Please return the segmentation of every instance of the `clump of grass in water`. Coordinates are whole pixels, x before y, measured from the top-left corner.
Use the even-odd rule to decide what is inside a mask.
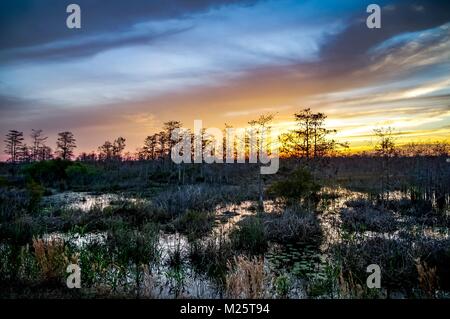
[[[260,217],[255,216],[251,216],[242,220],[236,225],[235,225],[230,234],[230,238],[233,246],[235,249],[240,250],[247,252],[251,254],[260,254],[264,253],[267,249],[268,245],[264,230],[264,226]]]
[[[321,186],[316,181],[313,175],[308,168],[302,167],[295,170],[286,178],[275,182],[269,187],[268,191],[270,195],[284,199],[289,204],[293,204],[293,205],[301,203],[310,205],[310,200],[316,198]]]
[[[202,274],[206,273],[219,287],[223,288],[226,281],[226,275],[228,270],[227,265],[234,255],[234,251],[230,242],[223,234],[219,234],[219,238],[209,238],[206,240],[198,240],[191,243],[189,255],[190,260],[197,273]]]
[[[314,213],[301,210],[297,208],[289,207],[281,214],[264,214],[263,216],[265,234],[268,240],[275,242],[284,243],[302,242],[307,243],[320,243],[322,236],[322,232],[320,224]]]
[[[418,270],[425,270],[417,267],[417,258],[428,263],[426,268],[431,269],[436,268],[436,278],[438,278],[437,286],[444,290],[448,291],[450,274],[448,269],[448,265],[450,258],[450,242],[448,239],[438,240],[410,236],[410,238],[404,238],[397,240],[377,237],[361,241],[351,241],[338,244],[332,250],[335,260],[342,265],[342,276],[345,281],[354,282],[364,288],[367,276],[366,267],[370,264],[377,264],[381,267],[383,275],[383,285],[389,292],[397,290],[403,292],[408,295],[414,296],[417,289],[422,288],[420,282],[420,276]],[[426,289],[425,293],[429,295],[429,289]]]
[[[182,250],[180,241],[179,240],[172,250],[169,250],[169,254],[167,264],[170,268],[166,271],[166,275],[169,280],[171,287],[171,291],[173,291],[176,297],[179,297],[184,285],[185,275],[185,266],[182,254]]]
[[[190,210],[182,214],[173,221],[172,225],[176,231],[187,235],[191,239],[196,239],[201,237],[205,235],[211,231],[213,227],[214,223],[214,214],[209,212],[203,212]]]
[[[129,270],[134,271],[133,275],[135,279],[135,286],[137,293],[139,293],[140,282],[143,274],[142,270],[144,266],[151,265],[155,265],[159,262],[161,255],[159,248],[159,229],[155,224],[149,223],[142,226],[141,229],[135,228],[130,228],[128,224],[121,221],[119,221],[112,225],[112,229],[108,233],[108,238],[107,242],[109,251],[113,257],[113,263],[118,266],[116,268],[119,274],[125,277]]]
[[[229,272],[226,279],[227,289],[226,291],[229,298],[241,299],[257,299],[264,298],[265,294],[265,288],[268,280],[264,270],[264,263],[262,258],[255,257],[251,259],[244,256],[239,256],[234,258],[234,264],[230,263],[228,264]]]
[[[435,297],[435,294],[439,287],[437,275],[437,267],[430,267],[425,261],[421,261],[419,258],[415,260],[418,274],[419,287],[425,292],[427,296],[431,298]]]
[[[292,285],[290,277],[286,274],[282,274],[275,279],[275,289],[277,293],[278,296],[282,298],[287,298],[291,289],[291,285]]]
[[[376,208],[369,205],[365,207],[345,208],[341,211],[341,218],[344,226],[347,230],[354,231],[364,231],[366,230],[380,232],[390,232],[396,230],[398,226],[397,222],[392,212],[389,211],[380,207]]]
[[[195,211],[209,211],[218,204],[226,202],[238,202],[247,199],[248,194],[245,194],[242,189],[236,186],[222,186],[200,185],[186,185],[184,186],[170,189],[160,193],[153,198],[154,207],[170,214],[174,217],[185,212],[190,210]]]
[[[338,265],[326,264],[324,268],[320,270],[315,274],[308,276],[308,280],[306,284],[306,289],[309,297],[314,298],[321,298],[325,297],[328,298],[332,298],[339,293],[339,280],[340,268]]]
[[[19,246],[8,244],[2,244],[0,247],[0,282],[8,286],[23,283],[35,282],[41,278],[41,270],[37,262],[36,258],[29,245]]]
[[[83,286],[87,287],[91,287],[97,285],[95,284],[107,283],[107,273],[109,270],[112,263],[112,257],[109,253],[106,245],[96,242],[92,242],[82,247],[78,253],[79,264],[83,275]]]
[[[41,271],[41,274],[45,281],[54,283],[60,281],[63,277],[66,266],[69,264],[69,257],[64,245],[64,241],[62,239],[56,238],[46,240],[34,238],[33,241],[33,245],[35,253],[36,260],[39,267]]]

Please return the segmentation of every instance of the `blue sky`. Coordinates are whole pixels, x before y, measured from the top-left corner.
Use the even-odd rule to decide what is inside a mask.
[[[43,128],[49,136],[66,129],[72,130],[78,138],[80,150],[93,150],[105,140],[121,135],[127,138],[130,152],[137,147],[147,135],[159,129],[165,120],[182,120],[188,127],[195,118],[204,119],[209,125],[220,126],[225,122],[240,125],[264,112],[278,112],[277,124],[281,131],[291,125],[293,113],[304,107],[309,107],[329,113],[329,123],[340,130],[339,137],[354,143],[355,147],[368,142],[368,135],[375,126],[390,125],[396,127],[407,139],[447,138],[450,131],[449,79],[450,69],[450,5],[436,1],[377,1],[382,8],[382,29],[370,31],[365,25],[367,1],[295,1],[291,0],[253,1],[78,1],[82,14],[82,30],[68,30],[65,25],[65,1],[43,0],[7,1],[0,4],[0,134],[4,135],[8,129],[19,129],[28,132],[33,128]]]

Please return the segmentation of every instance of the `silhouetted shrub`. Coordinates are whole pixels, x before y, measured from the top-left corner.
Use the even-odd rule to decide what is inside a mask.
[[[309,198],[320,190],[320,185],[315,181],[313,176],[310,171],[304,168],[299,168],[292,173],[289,177],[283,180],[275,182],[270,186],[268,191],[272,195],[283,198],[289,200],[297,200]]]
[[[89,185],[99,173],[96,169],[90,165],[66,160],[56,159],[57,160],[43,161],[30,164],[24,167],[23,171],[25,176],[47,187],[56,187],[65,188],[66,184],[73,187]]]
[[[365,207],[357,206],[358,207],[344,208],[341,212],[341,217],[343,224],[344,228],[353,231],[365,231],[388,232],[396,230],[398,225],[393,215],[393,213],[385,209],[378,207],[373,207],[369,206]]]
[[[271,241],[283,243],[296,242],[304,242],[315,243],[321,240],[322,234],[320,223],[314,213],[310,212],[293,210],[293,208],[288,208],[281,214],[265,214],[263,219],[265,232],[267,239]]]
[[[65,160],[56,159],[58,160],[43,161],[30,164],[23,168],[24,174],[34,180],[39,182],[43,185],[51,187],[57,185],[63,181],[67,179],[66,169],[73,164],[72,162]]]
[[[240,250],[253,254],[260,254],[265,252],[268,246],[264,230],[264,225],[259,217],[252,216],[248,217],[241,221],[235,226],[230,234],[230,238],[234,248]]]
[[[173,223],[174,229],[179,232],[186,234],[192,238],[197,238],[207,234],[212,229],[214,222],[214,214],[207,212],[201,212],[189,210],[185,213],[180,215]]]
[[[79,163],[75,163],[72,165],[68,166],[65,170],[66,175],[69,186],[76,187],[89,186],[94,180],[99,173],[97,169],[89,165]]]

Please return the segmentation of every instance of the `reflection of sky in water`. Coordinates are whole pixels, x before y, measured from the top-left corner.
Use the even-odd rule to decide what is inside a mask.
[[[204,274],[198,274],[189,262],[190,244],[186,236],[177,233],[169,234],[161,232],[158,243],[161,254],[161,259],[159,264],[144,271],[142,286],[144,290],[143,294],[155,298],[170,298],[174,297],[197,298],[222,298],[219,288]],[[282,263],[274,267],[273,260],[286,254],[294,256],[294,265],[288,267],[288,271],[294,271],[296,266],[303,263],[310,264],[313,269],[320,269],[329,261],[328,249],[332,245],[343,241],[340,230],[341,224],[340,209],[345,208],[348,200],[368,199],[368,195],[342,188],[323,188],[321,192],[338,195],[318,205],[324,210],[316,214],[324,234],[324,239],[319,249],[310,254],[305,252],[301,247],[293,247],[271,243],[264,259],[265,268],[272,274],[286,266]],[[202,241],[213,240],[217,242],[228,235],[233,226],[246,217],[256,214],[257,203],[252,201],[245,201],[238,204],[234,203],[216,206],[216,224],[211,234],[201,239]],[[51,196],[46,199],[47,203],[80,209],[87,211],[95,206],[103,208],[112,204],[116,201],[137,201],[119,194],[103,194],[97,195],[85,193],[69,192]],[[103,232],[82,234],[66,234],[57,232],[45,235],[44,240],[61,239],[80,248],[90,243],[106,244],[107,233]],[[443,230],[431,227],[415,226],[413,231],[421,236],[432,239],[444,239],[449,237],[448,229]],[[366,231],[356,235],[355,239],[363,241],[371,238],[378,237],[395,240],[401,238],[401,231],[397,230],[389,233],[379,233],[371,231]],[[176,274],[169,266],[169,259],[178,249],[181,253],[182,265]],[[296,278],[290,298],[303,298],[307,296],[301,284],[302,279]],[[264,203],[266,213],[278,214],[283,212],[282,207],[272,200]],[[390,199],[402,199],[405,195],[399,192],[391,192]],[[409,224],[408,218],[396,214],[396,218],[400,223]],[[133,282],[130,269],[129,282]],[[174,279],[178,276],[179,280]]]
[[[78,248],[82,248],[84,246],[88,244],[94,243],[105,244],[107,237],[107,232],[91,233],[84,234],[82,235],[77,233],[73,234],[64,233],[58,232],[46,234],[43,237],[44,240],[64,240],[64,242],[69,243],[74,245]]]
[[[60,205],[65,208],[72,209],[79,209],[83,211],[88,211],[95,207],[101,209],[103,209],[116,203],[127,202],[136,202],[138,199],[129,197],[121,194],[110,193],[104,194],[94,194],[83,192],[65,192],[49,196],[44,199],[44,203],[51,206],[56,205],[56,206]]]

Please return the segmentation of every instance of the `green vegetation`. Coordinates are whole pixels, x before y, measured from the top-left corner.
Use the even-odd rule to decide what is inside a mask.
[[[166,123],[163,131],[147,137],[144,146],[134,160],[124,155],[125,139],[120,137],[101,145],[97,154],[82,154],[74,161],[75,138],[69,131],[58,134],[56,160],[39,131],[33,131],[34,147],[30,152],[16,153],[24,147],[22,133],[14,130],[7,134],[9,162],[0,165],[0,297],[89,298],[95,297],[206,298],[389,298],[395,296],[414,298],[448,298],[450,294],[450,266],[449,215],[450,169],[444,149],[422,156],[414,148],[403,151],[398,149],[390,131],[378,130],[375,153],[366,155],[333,157],[338,143],[325,137],[331,132],[324,127],[325,115],[306,109],[296,115],[297,129],[281,137],[283,156],[278,174],[260,177],[260,164],[174,164],[170,159],[170,132],[182,124],[174,121]],[[82,288],[77,290],[66,289],[66,268],[69,263],[79,264],[82,272]],[[367,267],[376,263],[382,268],[382,289],[376,290],[366,287]],[[269,125],[273,115],[251,122],[254,126]]]
[[[269,193],[274,195],[285,199],[289,201],[294,201],[307,200],[312,198],[320,189],[320,185],[315,181],[314,177],[310,171],[305,168],[298,168],[291,173],[288,178],[283,180],[274,182],[269,189]]]
[[[238,223],[237,227],[235,227],[230,235],[230,238],[234,248],[252,254],[259,254],[264,253],[268,246],[267,240],[265,235],[263,223],[260,217],[255,217],[251,216],[253,217],[248,217]]]

